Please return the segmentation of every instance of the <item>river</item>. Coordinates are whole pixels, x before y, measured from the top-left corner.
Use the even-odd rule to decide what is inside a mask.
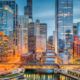
[[[24,73],[24,77],[21,77],[21,76],[18,78],[12,79],[15,80],[76,80],[69,77],[59,74],[55,74],[54,75],[53,70],[48,70],[44,69],[46,70],[31,70],[27,71]],[[55,63],[53,58],[46,58],[44,62],[45,63]],[[46,53],[46,56],[54,56],[54,54],[52,53]]]

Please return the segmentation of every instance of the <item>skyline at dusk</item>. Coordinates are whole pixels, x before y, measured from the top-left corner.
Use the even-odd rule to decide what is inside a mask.
[[[55,31],[55,0],[43,0],[45,1],[41,0],[33,0],[33,22],[34,22],[38,19],[39,19],[41,23],[47,23],[47,39],[48,37],[53,35],[53,31]],[[73,23],[77,23],[80,22],[80,10],[79,12],[80,4],[79,6],[80,0],[73,0]],[[27,4],[27,1],[25,0],[16,0],[16,1],[18,5],[18,14],[20,15],[24,15],[24,6],[28,5]]]
[[[80,0],[0,0],[0,80],[80,80]]]

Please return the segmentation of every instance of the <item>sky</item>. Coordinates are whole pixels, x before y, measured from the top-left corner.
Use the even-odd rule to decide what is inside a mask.
[[[53,36],[53,31],[55,31],[55,0],[33,0],[33,22],[35,22],[38,18],[40,21],[40,23],[47,23],[47,33],[48,37],[51,36]],[[80,22],[80,0],[73,0],[73,22],[75,23]],[[16,2],[18,5],[18,14],[20,15],[24,15],[24,6],[28,5],[27,4],[27,0],[16,0]]]

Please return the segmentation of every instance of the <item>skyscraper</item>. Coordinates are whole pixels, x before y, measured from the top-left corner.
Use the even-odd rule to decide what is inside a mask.
[[[35,36],[40,34],[40,20],[36,20],[35,25],[35,33],[34,34]]]
[[[77,34],[79,37],[80,40],[80,22],[78,22],[77,25]]]
[[[21,33],[22,37],[22,45],[23,43],[22,47],[22,51],[25,51],[21,53],[26,53],[28,50],[28,29],[29,17],[28,15],[19,15],[18,18],[18,22],[22,27],[22,35]],[[19,28],[18,27],[18,29],[19,29]],[[20,27],[20,29],[21,29],[21,28]],[[20,31],[19,30],[19,32],[20,32]]]
[[[40,23],[40,34],[44,34],[46,37],[46,44],[47,42],[47,24],[45,23]]]
[[[29,15],[29,22],[32,22],[32,0],[27,0],[27,6],[24,7],[24,15]]]
[[[55,32],[56,30],[55,35],[55,51],[57,54],[60,53],[66,53],[66,55],[69,51],[73,51],[73,44],[72,46],[73,38],[73,0],[55,0]],[[70,37],[71,35],[71,39]]]
[[[28,50],[29,52],[34,51],[35,51],[35,46],[36,48],[35,44],[36,46],[36,37],[34,36],[35,30],[35,23],[31,22],[33,23],[29,23],[28,26]]]
[[[13,12],[13,34],[14,32],[13,37],[14,49],[14,55],[15,53],[15,47],[17,44],[17,34],[16,36],[17,32],[17,17],[18,11],[18,7],[16,3],[16,0],[0,0],[0,7],[4,7],[2,6],[7,5],[11,8],[12,8]]]
[[[13,53],[13,10],[7,5],[2,5],[4,6],[0,7],[0,57],[2,57],[1,59],[3,59],[3,58],[3,56],[5,61],[5,57]],[[3,60],[2,60],[2,61],[3,61]]]

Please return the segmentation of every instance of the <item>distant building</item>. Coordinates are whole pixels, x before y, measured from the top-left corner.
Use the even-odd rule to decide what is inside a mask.
[[[46,40],[47,38],[47,24],[45,23],[40,23],[40,34],[42,34],[46,35]]]
[[[73,49],[73,56],[76,57],[80,59],[80,43],[79,36],[74,36]]]
[[[77,23],[73,23],[73,36],[77,35]]]
[[[24,7],[24,15],[28,15],[29,17],[29,22],[32,22],[32,0],[27,0],[27,6]]]
[[[80,22],[78,22],[77,25],[77,34],[79,37],[80,40]]]
[[[32,63],[34,61],[33,58],[33,54],[28,52],[26,54],[22,54],[20,57],[21,62],[24,63]]]
[[[18,51],[18,55],[19,53],[22,54],[25,52],[24,42],[23,33],[22,25],[18,24],[17,33],[18,38],[18,42],[16,43],[18,43],[17,47]]]
[[[35,36],[40,34],[40,21],[38,20],[36,20],[35,25],[35,33],[34,34]]]
[[[46,35],[42,34],[38,34],[40,35],[36,35],[36,52],[46,52]]]
[[[13,55],[13,40],[10,39],[13,39],[13,10],[7,5],[2,6],[4,7],[0,7],[0,42],[1,40],[0,44],[1,46],[0,47],[1,47],[0,51],[0,55],[1,57],[5,57],[11,54],[12,53]],[[11,37],[10,38],[10,36],[11,36]],[[12,41],[12,42],[11,43],[11,41]],[[10,44],[11,44],[11,45],[10,46]]]
[[[53,36],[49,36],[48,41],[49,44],[52,45],[53,45]]]
[[[55,47],[55,31],[53,31],[53,44]]]
[[[44,34],[46,37],[46,43],[47,45],[47,24],[45,23],[40,23],[40,34]],[[46,46],[46,47],[47,47],[48,46]]]
[[[18,18],[18,22],[22,27],[22,41],[23,47],[22,48],[24,49],[21,49],[25,52],[24,53],[28,52],[28,26],[29,20],[29,16],[25,15],[19,15]],[[20,29],[21,29],[21,28],[20,27]]]
[[[28,24],[28,50],[29,52],[34,51],[35,51],[36,45],[36,37],[34,36],[35,32],[35,23],[32,22]]]

